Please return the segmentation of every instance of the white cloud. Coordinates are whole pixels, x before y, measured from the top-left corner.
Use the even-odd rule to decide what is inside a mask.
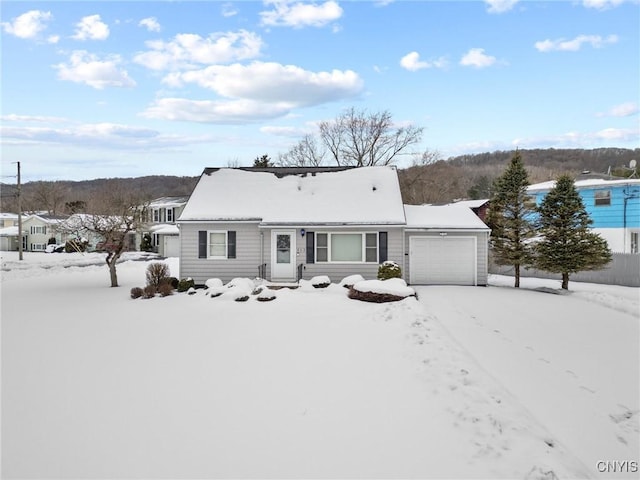
[[[115,150],[159,150],[198,143],[208,143],[214,140],[212,136],[186,136],[170,134],[165,134],[155,130],[143,127],[109,123],[98,123],[94,124],[75,124],[70,127],[12,127],[4,126],[0,127],[1,137],[15,141],[19,141],[32,146],[46,144],[71,145],[75,147],[105,148]]]
[[[503,13],[512,9],[513,7],[520,0],[484,0],[487,5],[487,11],[490,13]]]
[[[444,68],[448,65],[446,59],[442,57],[436,60],[430,62],[426,61],[420,60],[420,56],[418,52],[413,51],[402,57],[400,61],[400,65],[407,70],[412,71],[417,71],[422,69],[433,68]]]
[[[140,115],[147,118],[205,123],[224,124],[243,124],[280,117],[288,113],[292,106],[284,103],[263,103],[250,100],[219,101],[201,100],[192,100],[180,98],[163,98],[155,101]]]
[[[483,68],[488,67],[493,65],[498,61],[495,57],[488,55],[484,53],[484,49],[480,48],[472,48],[462,57],[460,61],[460,65],[467,66],[471,66],[477,68]]]
[[[260,12],[262,19],[262,24],[268,26],[282,26],[300,28],[308,26],[321,27],[339,19],[343,15],[343,10],[336,1],[330,0],[320,4],[313,4],[298,2],[293,3],[287,0],[267,0],[264,4],[273,6],[273,10]]]
[[[633,115],[639,112],[640,110],[638,103],[634,102],[627,102],[613,107],[608,111],[596,114],[596,116],[601,117],[625,117]]]
[[[146,27],[148,31],[158,32],[162,29],[159,23],[155,17],[148,17],[148,18],[141,19],[137,26]]]
[[[37,37],[39,33],[47,28],[46,23],[52,19],[52,13],[38,10],[32,10],[12,19],[12,22],[2,22],[1,24],[5,32],[23,39],[33,39]]]
[[[175,73],[165,79],[165,83],[176,86],[186,83],[192,83],[211,90],[224,97],[246,99],[269,103],[278,103],[283,102],[292,107],[309,106],[356,96],[362,91],[363,82],[356,72],[335,70],[328,72],[311,72],[296,66],[269,62],[254,62],[248,65],[235,64],[226,66],[222,65],[214,65],[204,69]]]
[[[221,13],[223,17],[231,17],[237,15],[238,13],[237,9],[233,6],[233,4],[229,2],[230,3],[223,3],[221,7]]]
[[[0,116],[0,120],[5,121],[13,122],[40,123],[47,123],[56,122],[54,123],[68,122],[68,120],[62,117],[44,116],[21,115],[15,114],[9,114]]]
[[[570,40],[560,39],[552,40],[548,39],[536,42],[534,46],[539,52],[560,51],[579,51],[584,44],[588,44],[595,48],[600,48],[608,44],[612,44],[618,42],[618,37],[615,35],[609,35],[608,37],[604,38],[598,35],[580,35]]]
[[[631,142],[636,142],[640,140],[640,131],[635,128],[608,128],[593,132],[569,132],[562,134],[539,137],[516,139],[511,143],[515,146],[519,146],[525,148],[544,148],[557,147],[588,148],[598,146],[611,146],[612,142],[617,142],[617,144]]]
[[[57,44],[59,42],[60,38],[60,36],[58,35],[52,35],[47,38],[47,43],[53,44]]]
[[[54,66],[58,71],[58,78],[62,80],[72,81],[78,83],[83,83],[97,89],[102,89],[106,87],[132,87],[136,85],[135,81],[129,77],[127,72],[119,67],[121,60],[120,56],[116,55],[111,55],[101,60],[96,55],[83,51],[74,51],[70,57],[68,63],[62,63]]]
[[[205,38],[195,34],[177,34],[171,42],[157,41],[149,41],[145,44],[150,50],[134,55],[134,61],[152,70],[164,70],[197,65],[198,64],[210,64],[227,63],[233,61],[254,58],[259,55],[263,46],[262,40],[257,34],[243,30],[236,32],[214,33]]]
[[[234,64],[227,66],[218,65],[195,71],[176,72],[165,77],[164,82],[174,86],[192,83],[213,91],[223,99],[215,100],[194,100],[183,98],[162,98],[157,100],[141,114],[146,117],[162,119],[224,124],[243,124],[286,116],[295,108],[306,107],[357,96],[362,91],[363,83],[360,77],[353,71],[311,72],[295,66],[270,63],[255,62],[249,65]]]
[[[96,14],[96,15],[85,16],[76,25],[76,29],[75,34],[71,37],[77,40],[105,40],[109,35],[109,29],[108,25],[102,22],[100,15]]]
[[[626,0],[583,0],[583,5],[587,8],[591,8],[600,10],[604,10],[616,7],[623,3]]]

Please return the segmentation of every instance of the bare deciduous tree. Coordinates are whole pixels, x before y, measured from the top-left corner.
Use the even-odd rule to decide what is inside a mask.
[[[37,210],[46,209],[48,213],[54,215],[61,212],[64,208],[64,204],[68,194],[68,188],[60,182],[42,181],[34,182],[33,190],[27,201],[27,208],[31,210]]]
[[[312,166],[314,167],[323,165],[326,152],[318,143],[317,139],[312,135],[307,134],[295,145],[287,152],[279,155],[278,165],[286,167],[299,167]]]
[[[87,208],[88,213],[76,215],[75,220],[68,228],[72,228],[74,233],[81,231],[86,231],[102,239],[102,250],[106,252],[105,260],[109,270],[111,287],[118,287],[116,265],[123,252],[130,246],[130,237],[146,219],[148,200],[139,192],[131,191],[123,188],[119,181],[114,180],[108,182],[101,191],[92,197],[88,203]]]
[[[403,126],[395,126],[389,111],[369,113],[364,110],[358,110],[351,108],[334,120],[319,123],[320,138],[337,165],[360,166],[388,165],[394,163],[396,156],[421,140],[423,128],[411,125]]]
[[[420,142],[423,129],[412,125],[400,126],[394,124],[390,112],[386,111],[370,113],[366,111],[351,108],[333,120],[319,123],[319,136],[307,135],[287,152],[279,156],[278,166],[319,166],[325,163],[326,158],[338,166],[353,166],[358,167],[394,164],[397,156],[403,153],[411,146]]]

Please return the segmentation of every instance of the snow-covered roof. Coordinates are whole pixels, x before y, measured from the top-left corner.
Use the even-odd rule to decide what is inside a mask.
[[[10,220],[15,219],[17,220],[18,218],[18,214],[16,213],[15,213],[4,212],[0,213],[0,219],[6,219]]]
[[[149,231],[155,234],[170,235],[179,235],[179,229],[177,225],[171,224],[159,224],[150,227]]]
[[[610,186],[623,186],[627,185],[640,186],[640,179],[625,179],[617,180],[595,179],[586,179],[584,180],[579,180],[574,182],[574,184],[577,189],[584,188],[598,188]],[[531,185],[526,189],[531,192],[552,190],[557,182],[553,180]]]
[[[469,208],[479,208],[489,202],[489,199],[480,199],[476,200],[464,200],[458,201],[447,205],[465,206]]]
[[[18,227],[16,226],[12,226],[10,227],[0,228],[0,237],[5,237],[18,236]]]
[[[407,223],[407,228],[427,228],[450,229],[485,230],[489,229],[485,223],[468,207],[461,205],[456,204],[452,205],[439,206],[421,205],[404,205]]]
[[[188,201],[189,197],[187,196],[174,196],[172,197],[162,197],[152,200],[149,204],[149,208],[165,208],[178,207],[184,205]]]
[[[391,166],[379,166],[348,169],[328,168],[307,169],[285,168],[255,169],[245,168],[233,169],[229,168],[205,169],[178,221],[257,221],[263,224],[279,225],[360,224],[405,224],[405,218],[396,168]]]

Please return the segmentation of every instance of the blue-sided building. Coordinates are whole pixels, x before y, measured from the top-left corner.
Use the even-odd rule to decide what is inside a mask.
[[[593,222],[591,226],[593,231],[601,235],[608,243],[611,250],[617,253],[639,253],[640,223],[640,179],[617,179],[613,180],[592,178],[576,180],[575,185],[583,200],[585,207]],[[536,198],[536,203],[539,205],[544,197],[555,185],[555,180],[532,185],[528,189],[529,193]]]

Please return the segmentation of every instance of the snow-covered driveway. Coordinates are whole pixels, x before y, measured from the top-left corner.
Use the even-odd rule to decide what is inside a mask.
[[[639,462],[638,426],[640,381],[639,324],[640,314],[639,289],[570,282],[571,294],[555,295],[535,290],[540,288],[559,289],[559,282],[524,278],[520,290],[511,287],[513,279],[493,275],[488,288],[462,287],[421,287],[417,289],[429,315],[437,319],[469,353],[537,419],[596,475],[611,479],[613,472],[600,472],[606,468],[600,461]],[[616,478],[639,478],[637,470],[615,474]]]

